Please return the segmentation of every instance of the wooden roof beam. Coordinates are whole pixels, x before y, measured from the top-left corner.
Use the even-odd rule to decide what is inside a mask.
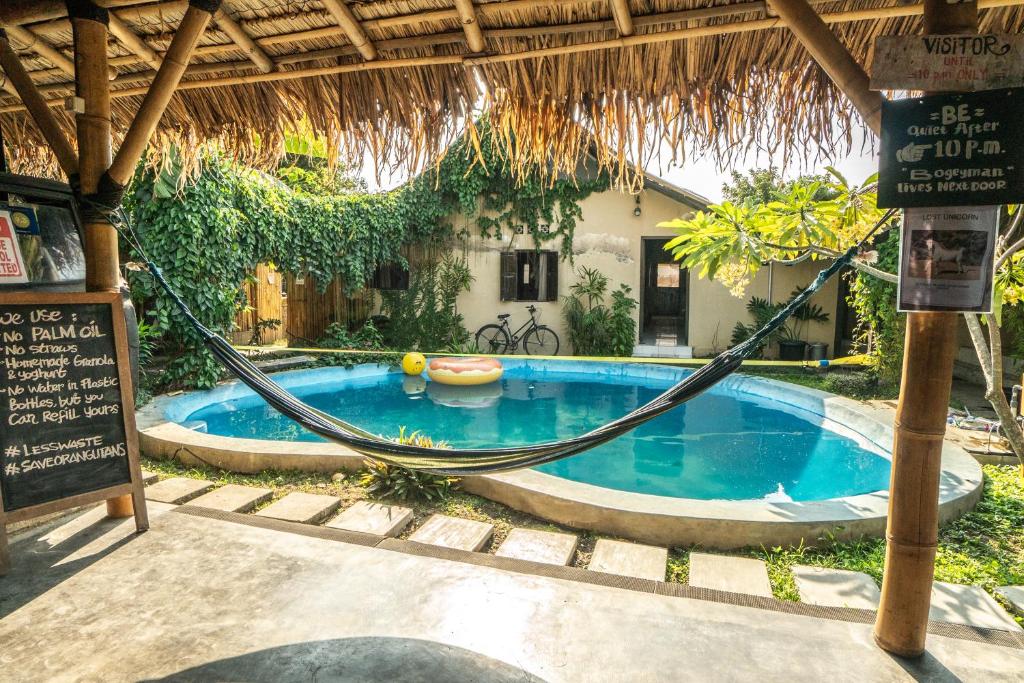
[[[54,153],[61,168],[69,178],[78,173],[78,158],[76,153],[40,92],[25,70],[18,57],[14,52],[4,31],[0,28],[0,64],[12,87],[21,99],[33,120]]]
[[[6,28],[8,35],[26,48],[35,52],[40,56],[68,75],[75,77],[74,62],[29,29],[13,25]]]
[[[129,27],[127,23],[110,11],[108,28],[110,33],[116,37],[128,50],[135,54],[144,62],[154,69],[159,69],[162,62],[160,55],[147,44]]]
[[[869,76],[822,18],[806,0],[768,0],[769,4],[819,65],[836,85],[849,99],[871,130],[878,136],[881,129],[880,116],[883,97],[880,93],[869,89]]]
[[[477,15],[472,0],[455,0],[456,9],[459,15],[469,48],[472,53],[482,53],[485,49],[485,42],[483,34],[478,22]]]
[[[273,61],[268,55],[239,24],[227,13],[222,5],[220,10],[214,15],[214,21],[219,29],[227,35],[233,42],[261,72],[266,73],[273,71],[276,67]]]
[[[610,0],[611,7],[613,15],[618,31],[621,36],[630,36],[635,32],[633,19],[631,15],[627,0]]]
[[[359,21],[348,7],[342,0],[321,0],[324,6],[333,17],[345,33],[349,40],[356,48],[365,60],[371,61],[377,58],[377,49],[369,38]]]

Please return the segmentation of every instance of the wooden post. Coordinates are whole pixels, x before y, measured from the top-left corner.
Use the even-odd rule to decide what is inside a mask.
[[[111,112],[107,57],[107,11],[94,6],[88,16],[72,16],[76,80],[76,95],[81,101],[82,111],[75,114],[79,152],[79,170],[82,196],[96,193],[102,176],[108,169],[112,160]],[[120,282],[118,243],[116,231],[109,221],[87,215],[85,225],[86,291],[120,291]],[[125,495],[107,500],[107,515],[118,518],[133,516],[134,510],[131,495]]]
[[[868,77],[863,68],[806,0],[768,0],[770,5],[835,84],[849,99],[871,130],[878,136],[880,130],[881,94],[870,90]]]
[[[2,29],[0,29],[0,65],[51,149],[54,153],[62,169],[69,178],[78,174],[78,157],[46,102],[13,50]]]
[[[881,601],[874,629],[874,638],[880,647],[895,654],[907,657],[920,657],[925,650],[935,558],[938,540],[938,506],[942,449],[948,411],[953,365],[957,349],[957,313],[909,313],[907,323],[902,380],[896,419],[892,463],[886,552]],[[977,32],[977,7],[974,1],[948,5],[946,0],[925,0],[924,23],[925,34],[972,33]]]

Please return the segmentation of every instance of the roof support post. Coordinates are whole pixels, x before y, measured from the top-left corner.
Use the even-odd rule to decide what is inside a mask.
[[[479,24],[476,11],[472,0],[455,0],[455,4],[459,15],[469,48],[472,53],[479,53],[485,51],[485,42],[483,34]]]
[[[80,157],[79,171],[82,196],[93,196],[97,194],[102,176],[110,165],[112,153],[111,126],[111,108],[107,56],[107,28],[108,12],[87,0],[69,0],[68,8],[72,23],[75,59],[76,95],[82,102],[81,111],[76,112],[76,125]],[[86,287],[88,291],[120,291],[120,277],[117,233],[107,218],[95,215],[90,211],[84,216],[84,247],[86,262]],[[107,500],[107,513],[109,517],[121,518],[131,516],[134,512],[133,498],[129,495]]]
[[[634,32],[634,24],[628,4],[628,0],[611,0],[611,8],[618,31],[621,36],[631,36]]]
[[[126,185],[151,138],[188,65],[192,54],[200,38],[218,7],[219,2],[203,2],[199,0],[192,0],[170,44],[158,71],[139,108],[109,169],[108,176],[113,182],[122,187]]]
[[[916,657],[924,654],[938,537],[938,502],[940,486],[942,444],[945,434],[954,360],[957,349],[957,313],[909,313],[907,321],[903,370],[895,426],[887,531],[887,542],[881,600],[874,628],[874,639],[880,647],[899,656]],[[924,28],[926,34],[976,33],[978,25],[977,5],[974,1],[948,5],[947,0],[924,0]]]
[[[358,20],[346,4],[339,0],[322,0],[325,7],[335,19],[338,24],[343,30],[352,44],[360,53],[364,59],[368,61],[376,59],[377,55],[377,50]]]
[[[30,115],[55,155],[63,171],[70,179],[78,174],[78,157],[39,90],[12,49],[3,29],[0,29],[0,65],[14,89],[21,99]]]
[[[869,90],[869,76],[806,0],[769,0],[769,4],[834,83],[850,100],[870,129],[878,136],[880,130],[881,93]]]

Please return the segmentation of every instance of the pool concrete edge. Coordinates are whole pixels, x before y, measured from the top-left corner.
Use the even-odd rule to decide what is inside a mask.
[[[812,542],[828,533],[841,540],[884,535],[889,494],[884,491],[824,501],[800,502],[737,501],[681,499],[615,490],[573,481],[531,470],[465,477],[461,488],[540,518],[568,526],[665,546],[699,545],[723,550],[749,546],[792,545]],[[363,467],[364,456],[335,443],[269,441],[218,436],[197,432],[164,419],[165,397],[159,397],[137,413],[142,451],[153,458],[175,458],[186,464],[204,464],[239,473],[254,473],[268,469],[320,472],[353,471]],[[943,447],[940,498],[940,522],[946,523],[974,507],[982,495],[983,477],[979,463],[961,447],[947,440]],[[874,442],[892,440],[893,409],[829,395],[823,401],[824,417],[846,425],[853,423]]]

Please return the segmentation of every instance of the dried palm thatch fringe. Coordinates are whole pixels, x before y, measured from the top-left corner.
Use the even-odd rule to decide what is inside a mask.
[[[202,39],[193,67],[163,119],[151,154],[158,164],[161,149],[177,144],[187,168],[203,141],[219,144],[245,162],[264,168],[280,160],[286,134],[303,119],[327,140],[330,153],[356,160],[373,157],[380,170],[416,172],[436,161],[475,113],[486,107],[503,147],[503,160],[514,173],[539,168],[553,176],[573,172],[584,155],[592,152],[620,186],[635,191],[643,181],[636,169],[683,157],[692,147],[728,164],[753,146],[803,158],[846,150],[864,141],[852,108],[786,28],[770,27],[762,3],[748,2],[731,14],[661,22],[650,19],[668,13],[728,4],[717,0],[634,0],[628,4],[636,25],[633,39],[668,30],[699,29],[699,35],[685,39],[592,50],[585,44],[618,39],[610,3],[585,1],[476,3],[486,45],[484,56],[470,55],[456,11],[448,0],[378,0],[349,6],[380,52],[372,63],[365,63],[319,0],[231,0],[232,17],[278,65],[274,74],[262,74],[226,35],[212,27]],[[859,11],[831,26],[861,64],[868,64],[876,36],[918,32],[919,16],[869,17],[879,7],[905,14],[906,6],[889,0],[840,0],[814,3],[820,14]],[[15,98],[0,97],[0,124],[16,171],[52,176],[58,168]],[[126,129],[144,91],[148,67],[116,40],[110,42],[110,60],[118,71],[113,108],[115,136]],[[158,52],[165,48],[186,3],[163,3],[116,10],[124,23]],[[15,44],[38,84],[60,97],[68,77],[25,46]],[[1024,25],[1024,9],[1019,5],[984,10],[980,30],[1019,33]],[[57,49],[68,51],[72,37],[66,21],[56,20],[31,27]],[[289,80],[252,80],[315,67],[357,69]],[[525,51],[555,49],[560,55],[505,58]],[[204,83],[226,76],[240,81],[231,85],[204,87]],[[58,110],[59,123],[73,136],[73,118]],[[388,60],[410,60],[395,68],[387,68]]]

